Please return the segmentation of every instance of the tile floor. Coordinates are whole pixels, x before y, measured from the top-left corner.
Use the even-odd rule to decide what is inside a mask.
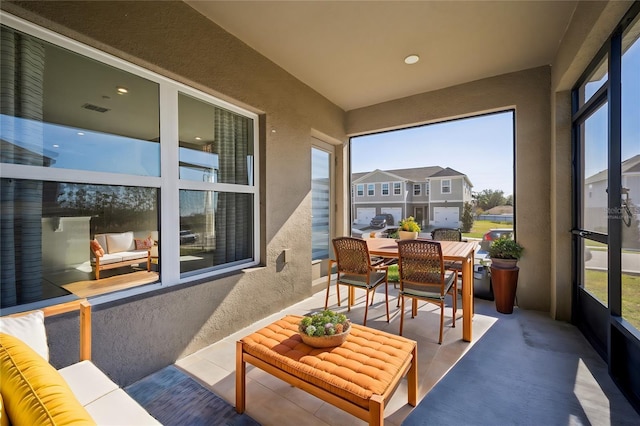
[[[437,342],[439,323],[439,311],[436,305],[420,304],[418,317],[412,319],[407,309],[405,320],[404,336],[418,342],[419,401],[423,398],[456,363],[483,335],[497,320],[512,316],[496,313],[493,302],[476,298],[473,325],[473,343],[462,342],[462,331],[461,310],[458,311],[457,327],[451,328],[451,309],[445,310],[445,323],[444,340],[440,346]],[[247,363],[247,386],[246,413],[264,426],[275,425],[281,426],[316,425],[354,425],[366,423],[252,366]],[[184,370],[231,404],[235,406],[235,342],[244,336],[288,314],[302,315],[324,308],[325,290],[309,298],[176,362],[176,366]],[[398,334],[400,309],[396,307],[398,291],[389,285],[391,322],[386,322],[384,302],[384,290],[380,288],[376,294],[374,305],[369,308],[368,326]],[[403,380],[385,409],[385,425],[400,425],[413,409],[407,402],[406,380]],[[364,291],[356,294],[358,298],[348,315],[352,321],[361,324],[364,311]],[[328,306],[335,311],[346,312],[346,291],[342,291],[343,300],[341,308],[336,305],[335,285],[333,287]],[[553,329],[554,325],[566,328],[567,324],[551,320],[542,312],[542,321],[535,321]],[[609,410],[607,395],[603,395],[600,410]],[[528,314],[516,308],[513,315]],[[590,378],[597,388],[599,382]],[[631,410],[632,419],[637,414]],[[546,329],[542,334],[550,333]],[[625,398],[616,394],[616,398]]]

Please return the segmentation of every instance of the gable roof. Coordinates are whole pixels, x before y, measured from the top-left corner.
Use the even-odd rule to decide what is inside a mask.
[[[384,173],[389,175],[392,179],[416,182],[421,182],[431,178],[462,177],[472,186],[473,186],[466,175],[451,168],[450,167],[444,168],[440,166],[430,166],[428,167],[402,169],[383,170],[377,169],[370,172],[361,172],[352,174],[352,182],[356,183],[376,173]]]

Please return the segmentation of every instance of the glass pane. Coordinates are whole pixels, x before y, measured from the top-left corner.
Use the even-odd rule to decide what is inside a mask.
[[[579,106],[583,105],[601,88],[608,78],[608,59],[606,56],[599,64],[587,80],[580,88],[578,92],[580,97]]]
[[[325,259],[329,257],[330,232],[330,190],[331,186],[330,173],[330,153],[314,148],[312,148],[312,260],[321,259]]]
[[[178,98],[179,116],[179,144],[180,178],[190,180],[248,185],[253,185],[253,120],[180,93]]]
[[[583,283],[583,288],[606,306],[608,305],[608,255],[607,246],[603,244],[594,241],[582,239],[583,243],[584,256]]]
[[[621,169],[622,195],[620,214],[622,222],[622,312],[623,318],[640,330],[640,327],[640,260],[640,119],[640,57],[640,17],[636,17],[634,24],[628,29],[623,38],[622,79],[622,163]]]
[[[182,273],[212,268],[220,266],[251,261],[253,257],[253,194],[233,193],[209,191],[180,190],[180,269]]]
[[[136,247],[136,239],[143,241],[150,236],[157,242],[158,217],[157,202],[157,189],[150,188],[98,185],[13,179],[0,179],[1,208],[0,217],[2,237],[0,254],[1,274],[0,283],[2,308],[72,294],[82,298],[156,281],[159,274],[147,272],[147,250]],[[100,261],[113,267],[100,272],[100,286],[95,285],[96,258],[90,249],[90,241],[98,235],[111,235],[120,241],[115,245],[110,244],[111,238],[103,237],[101,246],[105,252]],[[141,262],[123,264],[124,258],[133,260],[140,253]],[[117,275],[127,274],[126,283],[120,279],[116,284]]]
[[[1,62],[4,70],[0,74],[3,98],[0,108],[0,161],[6,163],[151,176],[160,176],[159,113],[159,93],[158,84],[3,26],[1,32],[2,41]]]
[[[584,201],[582,218],[583,222],[582,228],[606,234],[608,229],[607,200],[608,176],[608,132],[607,105],[605,104],[586,120],[581,126],[580,132],[583,138],[584,160],[584,182],[583,187]]]

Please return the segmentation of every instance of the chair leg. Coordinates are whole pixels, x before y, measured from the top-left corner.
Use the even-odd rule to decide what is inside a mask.
[[[440,325],[439,342],[437,343],[441,344],[443,339],[444,316],[444,300],[440,305],[441,310],[440,321]]]
[[[404,313],[405,303],[404,296],[400,294],[401,304],[400,324],[400,326],[399,335],[402,336],[403,332]]]
[[[324,309],[327,310],[328,306],[329,295],[330,291],[331,277],[331,267],[332,261],[329,261],[329,266],[330,264],[329,271],[327,281],[327,287],[325,300],[325,304]],[[337,281],[336,283],[336,287],[338,287]],[[339,302],[339,297],[338,299],[338,304]]]
[[[452,327],[455,328],[456,319],[457,313],[457,283],[454,283],[453,287],[453,291],[454,290],[452,295],[453,299],[453,322]]]
[[[388,282],[385,282],[385,299],[387,319],[387,323],[391,322],[390,321],[389,307],[388,303],[389,301],[388,286]]]
[[[368,312],[369,300],[369,294],[370,290],[369,289],[365,289],[366,293],[365,310],[363,324],[363,326],[366,326],[367,316]],[[375,293],[375,289],[374,287],[374,291]]]

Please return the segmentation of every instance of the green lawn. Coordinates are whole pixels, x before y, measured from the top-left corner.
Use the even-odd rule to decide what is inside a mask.
[[[622,275],[622,308],[623,318],[640,330],[640,276]],[[607,280],[608,274],[604,271],[587,270],[585,273],[585,283],[584,288],[596,298],[606,304],[608,303],[607,286]]]

